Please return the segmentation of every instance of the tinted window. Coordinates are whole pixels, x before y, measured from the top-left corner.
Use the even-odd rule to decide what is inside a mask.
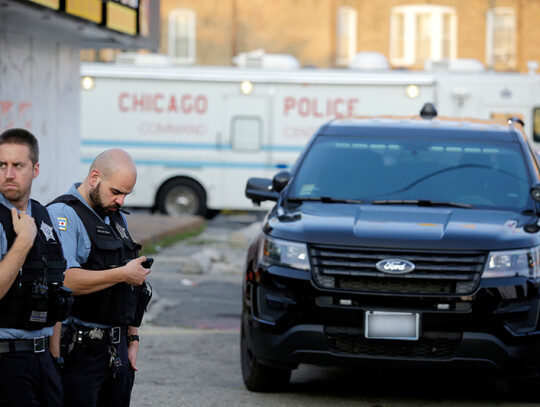
[[[476,206],[521,210],[526,207],[529,187],[528,177],[518,145],[507,143],[479,143],[448,140],[437,141],[415,140],[402,141],[394,139],[386,141],[376,138],[355,141],[351,138],[320,137],[312,147],[298,170],[289,196],[300,197],[328,197],[345,199],[378,200],[429,200],[472,204]]]

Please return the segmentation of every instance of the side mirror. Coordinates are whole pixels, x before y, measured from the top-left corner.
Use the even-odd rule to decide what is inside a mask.
[[[252,200],[254,204],[259,205],[263,201],[269,200],[273,201],[277,201],[279,194],[272,189],[272,180],[264,178],[250,178],[247,183],[246,187],[245,192],[246,197]]]
[[[282,171],[275,175],[272,180],[272,187],[275,192],[280,193],[285,187],[291,178],[291,174],[287,171]]]
[[[537,184],[533,186],[530,191],[530,194],[533,200],[537,201],[535,202],[540,202],[540,184]]]

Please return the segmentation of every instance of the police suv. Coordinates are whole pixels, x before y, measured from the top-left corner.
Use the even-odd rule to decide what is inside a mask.
[[[289,381],[291,371],[301,363],[408,368],[412,366],[487,369],[503,375],[514,389],[538,391],[540,367],[540,264],[540,166],[523,132],[519,118],[501,122],[439,118],[431,105],[426,105],[420,117],[398,118],[376,117],[335,120],[321,127],[312,138],[290,172],[279,172],[273,179],[250,178],[245,193],[254,202],[277,201],[264,220],[261,234],[250,244],[245,267],[241,338],[241,367],[246,388],[253,391],[281,390]]]

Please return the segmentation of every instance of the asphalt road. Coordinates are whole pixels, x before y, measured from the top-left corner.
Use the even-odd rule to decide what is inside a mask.
[[[238,265],[246,243],[238,239],[231,243],[230,234],[249,225],[254,219],[248,217],[243,220],[219,217],[209,223],[203,235],[178,244],[157,255],[150,278],[157,296],[141,329],[141,340],[137,375],[132,397],[132,406],[304,406],[308,407],[327,406],[391,407],[396,406],[501,406],[505,407],[531,405],[512,400],[503,381],[474,373],[462,372],[457,373],[361,370],[357,368],[320,367],[303,365],[293,372],[289,391],[282,393],[253,393],[246,390],[242,382],[239,361],[239,336],[242,275]],[[211,267],[201,274],[186,274],[184,257],[199,257],[201,252],[211,253],[213,263],[228,263],[219,268]],[[215,270],[232,270],[221,274]]]

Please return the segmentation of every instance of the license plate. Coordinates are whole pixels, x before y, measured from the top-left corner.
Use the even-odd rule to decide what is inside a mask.
[[[375,339],[388,339],[411,340],[419,340],[419,313],[413,313],[390,312],[376,311],[366,311],[365,316],[365,337]]]

